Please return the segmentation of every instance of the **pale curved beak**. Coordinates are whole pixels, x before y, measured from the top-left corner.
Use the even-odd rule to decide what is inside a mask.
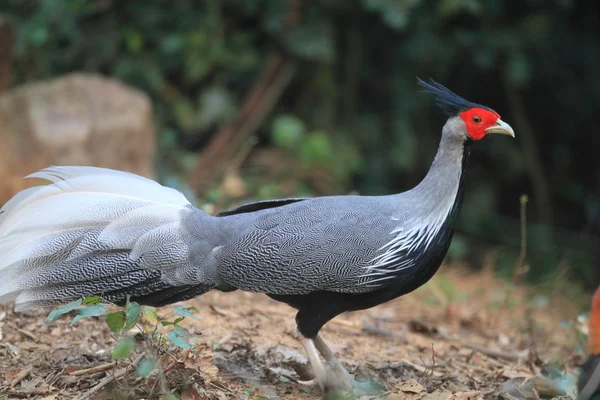
[[[500,119],[498,119],[495,125],[486,129],[486,134],[499,134],[508,135],[514,138],[515,134],[511,126],[505,122]]]

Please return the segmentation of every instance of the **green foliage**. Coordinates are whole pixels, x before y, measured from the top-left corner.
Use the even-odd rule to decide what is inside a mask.
[[[273,121],[271,133],[272,139],[275,145],[291,150],[296,148],[300,141],[306,129],[303,122],[296,117],[289,115],[280,115]]]
[[[168,335],[168,339],[174,344],[179,347],[183,349],[188,349],[193,346],[187,341],[191,336],[188,330],[177,324],[179,323],[174,323],[172,331]]]
[[[179,324],[187,318],[200,319],[191,312],[198,310],[194,307],[178,307],[172,312],[180,316],[172,320],[165,319],[168,315],[159,318],[155,308],[141,305],[128,299],[124,307],[101,305],[101,296],[89,296],[72,302],[51,311],[46,319],[50,323],[55,322],[63,316],[71,312],[75,313],[70,323],[70,327],[87,317],[106,315],[105,319],[108,329],[114,334],[115,342],[110,352],[112,360],[121,360],[130,359],[137,353],[145,352],[146,356],[139,363],[135,372],[136,377],[147,378],[156,373],[163,374],[158,361],[160,354],[164,353],[163,345],[171,344],[182,349],[188,349],[195,346],[189,342],[196,336]],[[133,337],[129,330],[136,326],[147,335],[137,340]],[[159,325],[170,329],[165,336],[157,331]],[[169,399],[179,398],[174,394],[168,394],[160,398]],[[109,309],[117,309],[109,313]]]
[[[189,317],[194,319],[199,320],[199,318],[190,312],[193,311],[197,311],[197,307],[179,307],[175,309],[174,308],[173,312],[180,315],[184,317]]]
[[[104,306],[100,304],[94,304],[90,305],[88,304],[85,308],[81,309],[73,319],[70,324],[71,326],[82,319],[89,317],[95,317],[103,315],[107,312]]]
[[[157,365],[157,364],[156,360],[147,358],[144,358],[140,363],[136,370],[136,376],[145,378],[149,376],[156,369]]]
[[[78,308],[82,303],[83,299],[79,299],[51,311],[47,317],[46,321],[50,323],[54,322],[64,315]]]
[[[83,304],[86,305],[97,305],[100,301],[101,300],[101,296],[88,296],[83,299]]]
[[[125,359],[131,357],[135,350],[136,346],[136,342],[131,336],[125,336],[117,341],[111,353],[111,358],[115,360]]]
[[[127,301],[125,309],[125,322],[124,331],[129,331],[138,321],[140,317],[141,311],[141,306],[135,302],[131,302]]]
[[[118,311],[107,314],[106,321],[107,325],[116,337],[120,336],[121,331],[125,325],[126,318],[123,311]]]

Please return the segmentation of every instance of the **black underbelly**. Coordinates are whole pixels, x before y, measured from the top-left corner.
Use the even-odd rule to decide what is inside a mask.
[[[325,323],[341,313],[358,310],[367,309],[386,302],[413,291],[428,281],[438,270],[447,252],[450,242],[450,233],[442,245],[420,257],[417,266],[399,273],[394,279],[390,279],[384,286],[371,292],[363,293],[345,293],[326,291],[318,291],[303,295],[284,295],[266,294],[274,299],[285,303],[298,310],[296,320],[299,330],[305,337],[314,338]]]

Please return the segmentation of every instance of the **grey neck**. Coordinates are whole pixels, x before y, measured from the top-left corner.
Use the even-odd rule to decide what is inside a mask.
[[[465,137],[460,130],[462,121],[457,121],[450,119],[443,128],[442,136],[438,150],[428,173],[418,185],[407,193],[412,201],[420,203],[418,207],[424,214],[438,214],[436,217],[445,217],[452,207],[457,196],[462,177],[465,147]],[[442,216],[438,213],[447,214]]]
[[[371,267],[374,271],[389,270],[389,267],[396,271],[411,267],[414,262],[414,258],[401,265],[397,265],[396,261],[399,253],[419,250],[423,251],[428,248],[447,221],[453,211],[460,194],[466,134],[461,120],[456,118],[450,118],[444,127],[440,144],[438,150],[428,174],[416,187],[409,191],[401,194],[389,197],[395,212],[391,217],[397,223],[397,227],[391,232],[394,236],[386,245],[381,248],[386,250],[374,259]]]

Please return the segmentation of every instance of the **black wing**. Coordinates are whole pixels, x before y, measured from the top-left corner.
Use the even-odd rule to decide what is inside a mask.
[[[288,199],[268,200],[251,203],[242,205],[233,209],[221,212],[216,214],[217,217],[222,217],[240,214],[253,212],[261,210],[279,207],[298,202],[303,201],[308,199],[304,198],[290,198]]]

